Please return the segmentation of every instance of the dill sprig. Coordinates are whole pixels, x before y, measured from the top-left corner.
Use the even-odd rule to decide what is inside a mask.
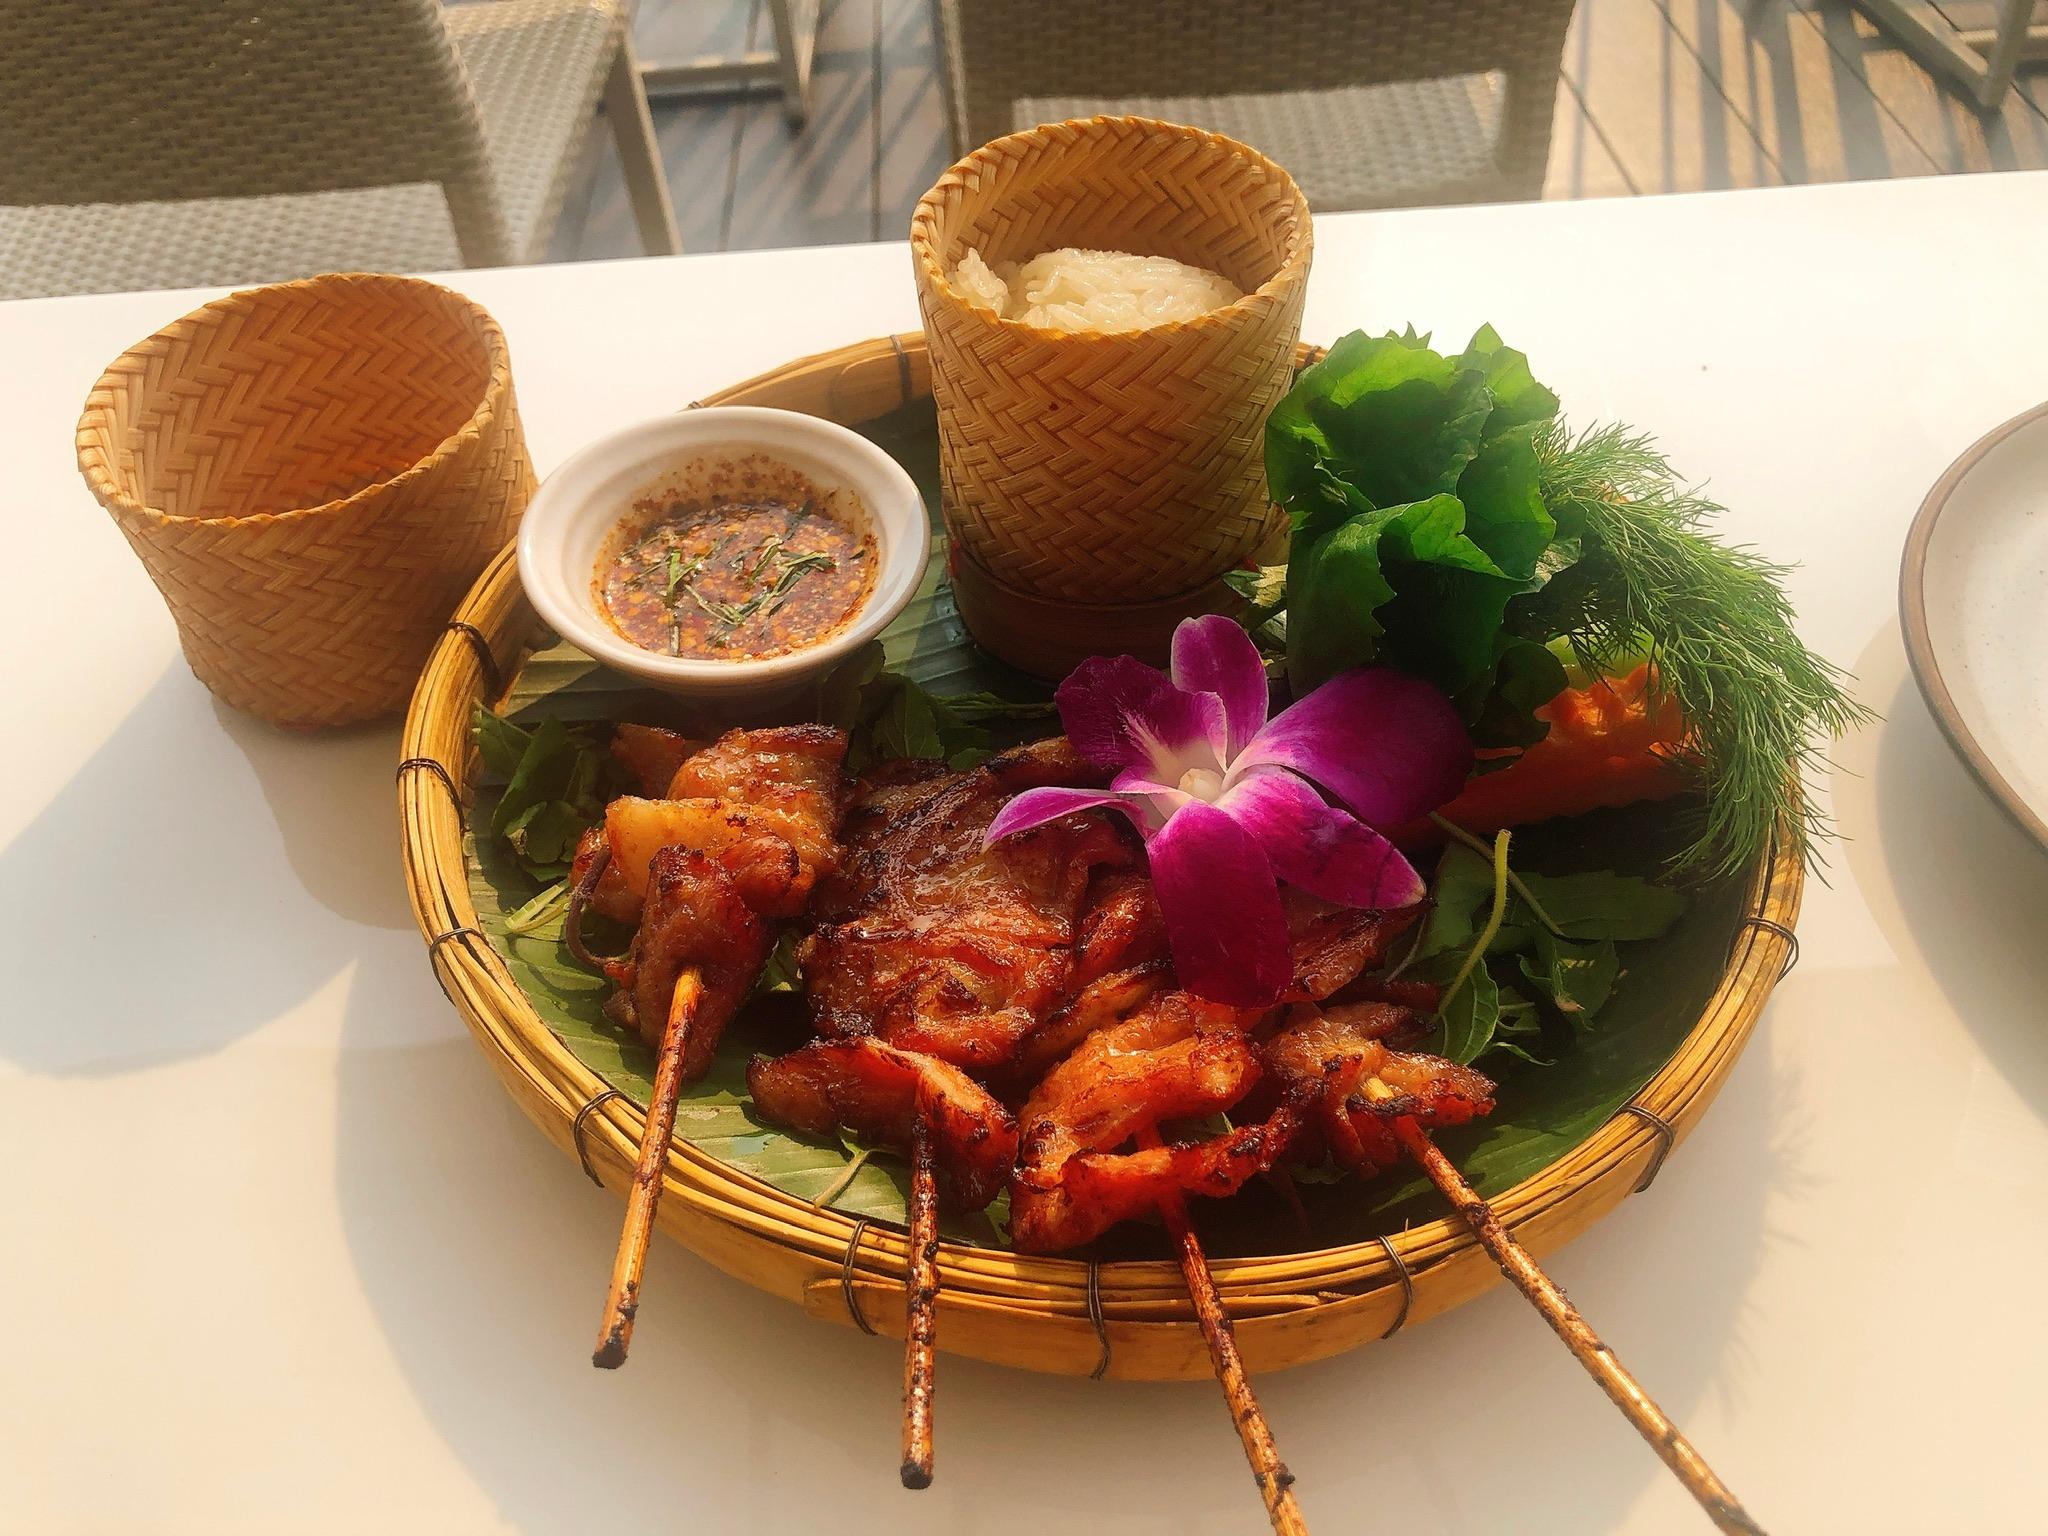
[[[1734,874],[1760,854],[1782,826],[1799,856],[1812,861],[1831,828],[1803,791],[1804,774],[1824,766],[1825,743],[1875,715],[1848,693],[1849,674],[1805,647],[1795,631],[1793,609],[1779,582],[1787,571],[1747,548],[1720,544],[1701,529],[1724,510],[1684,486],[1647,436],[1616,424],[1573,433],[1553,420],[1537,439],[1542,495],[1563,536],[1580,539],[1580,557],[1519,606],[1515,626],[1566,640],[1582,665],[1596,674],[1648,653],[1652,688],[1674,696],[1691,732],[1694,771],[1706,795],[1675,868],[1710,878]]]

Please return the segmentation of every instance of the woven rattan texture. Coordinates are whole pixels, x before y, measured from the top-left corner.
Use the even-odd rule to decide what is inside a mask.
[[[1221,97],[1145,97],[1108,101],[1073,98],[1026,98],[1015,104],[1014,128],[1107,113],[1140,115],[1202,127],[1248,143],[1290,171],[1315,212],[1480,201],[1524,194],[1496,169],[1504,82],[1497,73],[1423,81],[1400,81],[1332,90],[1253,93]]]
[[[96,497],[112,514],[169,603],[193,672],[226,702],[280,724],[316,727],[387,715],[401,708],[439,631],[485,563],[508,542],[533,488],[503,336],[487,314],[464,298],[425,282],[386,276],[328,276],[232,295],[193,312],[122,354],[95,385],[77,430],[80,467]]]
[[[627,20],[623,0],[498,0],[443,9],[438,0],[361,0],[348,6],[275,0],[251,7],[127,0],[89,7],[0,1],[0,219],[0,298],[173,286],[251,284],[355,267],[408,272],[543,258]]]
[[[1028,130],[991,143],[950,170],[921,201],[912,224],[913,254],[941,427],[944,510],[948,531],[996,579],[1026,593],[1093,603],[1165,597],[1199,589],[1264,543],[1275,527],[1263,480],[1263,420],[1288,386],[1312,246],[1308,209],[1294,183],[1272,162],[1227,138],[1149,120],[1101,118]],[[1188,322],[1123,333],[1057,333],[998,318],[964,300],[949,275],[970,246],[993,262],[1069,245],[1163,254],[1222,272],[1248,291],[1246,299]]]
[[[1256,93],[1329,92],[1392,81],[1429,81],[1500,71],[1507,81],[1495,159],[1503,196],[1539,197],[1547,161],[1564,40],[1575,0],[1358,0],[1220,0],[1192,4],[1182,0],[938,0],[942,56],[956,149],[963,150],[1011,131],[1019,100],[1053,98],[1122,103],[1157,97],[1224,98]],[[1323,167],[1283,160],[1308,185],[1323,175]]]
[[[485,183],[485,138],[438,0],[271,0],[239,5],[158,0],[96,0],[91,4],[52,4],[45,0],[0,0],[0,145],[0,202],[19,204],[113,202],[245,196],[422,181]]]

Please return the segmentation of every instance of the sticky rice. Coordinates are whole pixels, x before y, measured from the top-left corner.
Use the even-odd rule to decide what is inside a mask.
[[[1127,331],[1187,320],[1242,299],[1242,291],[1222,275],[1165,257],[1069,248],[1047,251],[1023,263],[987,263],[976,249],[968,249],[954,270],[954,283],[977,307],[1042,328],[1063,331]]]

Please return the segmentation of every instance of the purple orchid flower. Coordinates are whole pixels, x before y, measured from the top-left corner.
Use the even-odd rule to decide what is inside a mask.
[[[1085,757],[1117,772],[1108,791],[1048,786],[1025,791],[1005,806],[987,829],[990,842],[1084,810],[1104,806],[1126,815],[1142,835],[1179,979],[1191,992],[1231,1005],[1262,1006],[1279,998],[1293,971],[1278,881],[1344,907],[1397,908],[1420,900],[1426,888],[1417,873],[1377,828],[1408,822],[1455,796],[1473,762],[1470,741],[1449,701],[1428,683],[1388,669],[1362,669],[1338,675],[1269,720],[1266,675],[1255,644],[1239,625],[1222,615],[1183,620],[1172,639],[1170,676],[1129,656],[1083,661],[1057,689],[1056,702],[1068,737]]]

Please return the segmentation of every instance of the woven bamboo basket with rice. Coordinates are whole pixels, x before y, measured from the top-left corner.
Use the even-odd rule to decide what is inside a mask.
[[[463,296],[417,278],[343,273],[238,292],[200,307],[126,351],[94,386],[77,429],[78,463],[94,495],[113,516],[169,604],[193,672],[226,703],[284,726],[330,726],[397,713],[404,705],[443,620],[512,533],[535,485],[515,402],[505,337],[489,314]]]
[[[1312,250],[1310,209],[1294,181],[1266,156],[1221,135],[1143,118],[1098,118],[1038,127],[990,142],[952,167],[918,203],[910,246],[941,424],[944,509],[962,615],[981,642],[1008,662],[1053,677],[1095,650],[1125,650],[1157,662],[1178,619],[1226,604],[1219,577],[1255,557],[1277,558],[1287,526],[1265,494],[1263,422],[1290,384]],[[1067,246],[1165,256],[1227,276],[1245,297],[1192,319],[1123,332],[1059,332],[1007,318],[969,302],[952,277],[970,248],[992,264]]]
[[[478,633],[448,632],[430,654],[406,722],[399,785],[408,890],[438,978],[515,1099],[565,1154],[582,1157],[593,1178],[623,1194],[643,1131],[643,1110],[582,1062],[538,1014],[481,928],[465,858],[463,814],[481,770],[471,739],[472,709],[490,705],[540,635],[508,548],[486,571],[455,616]],[[1730,944],[1704,1005],[1667,1061],[1619,1112],[1537,1174],[1492,1197],[1499,1215],[1538,1256],[1562,1246],[1641,1186],[1703,1115],[1739,1054],[1788,959],[1804,875],[1797,858],[1782,852],[1753,869],[1731,907]],[[1178,1268],[1169,1261],[1091,1264],[1072,1258],[1039,1258],[949,1241],[941,1245],[938,1343],[949,1351],[1037,1371],[1134,1379],[1207,1379],[1212,1368]],[[1500,1274],[1461,1221],[1447,1214],[1365,1242],[1216,1260],[1216,1279],[1250,1369],[1263,1372],[1331,1356],[1452,1308],[1496,1284]],[[678,1240],[723,1269],[832,1323],[902,1334],[905,1242],[902,1229],[825,1209],[743,1173],[678,1138],[671,1144],[659,1220]],[[868,422],[930,394],[930,365],[920,336],[871,341],[794,363],[697,403],[780,406],[851,423]]]

